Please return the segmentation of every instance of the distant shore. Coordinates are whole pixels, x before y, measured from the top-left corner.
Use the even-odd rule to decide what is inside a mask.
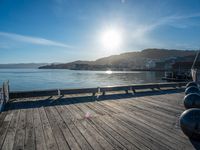
[[[102,69],[82,69],[78,68],[80,69],[67,69],[65,70],[70,70],[85,71],[109,71],[107,70],[116,71],[146,71],[161,72],[168,72],[166,71],[173,72],[180,72],[178,71],[184,72],[188,72],[191,70],[189,69],[185,69],[181,70],[175,69],[118,69],[114,68]],[[63,69],[65,68],[37,68],[40,69],[53,69],[58,70]]]

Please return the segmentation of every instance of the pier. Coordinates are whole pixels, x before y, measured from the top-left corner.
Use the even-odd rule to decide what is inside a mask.
[[[39,149],[43,150],[48,149],[76,149],[93,149],[97,150],[104,149],[134,149],[143,150],[147,149],[156,150],[175,150],[184,149],[191,150],[200,148],[200,142],[194,141],[185,136],[181,130],[179,124],[179,116],[185,109],[183,105],[184,89],[185,83],[158,83],[156,84],[148,84],[123,86],[103,87],[83,89],[59,89],[44,91],[39,91],[9,92],[9,100],[4,101],[4,107],[0,115],[0,149],[6,150],[15,149],[31,149],[29,150]]]

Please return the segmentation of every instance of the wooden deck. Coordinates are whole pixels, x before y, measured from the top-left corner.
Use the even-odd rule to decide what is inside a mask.
[[[183,90],[177,90],[148,92],[134,95],[128,94],[116,94],[101,96],[97,102],[94,97],[85,95],[67,95],[63,97],[36,97],[32,98],[16,99],[8,103],[5,110],[0,115],[0,148],[4,150],[18,149],[36,149],[40,150],[51,149],[57,149],[61,150],[72,149],[76,150],[81,149],[88,150],[93,149],[97,150],[102,149],[136,149],[143,150],[148,149],[157,150],[162,150],[166,149],[173,150],[186,149],[184,150],[199,149],[199,143],[188,139],[182,132],[179,126],[178,118],[184,110],[182,98],[184,97]]]

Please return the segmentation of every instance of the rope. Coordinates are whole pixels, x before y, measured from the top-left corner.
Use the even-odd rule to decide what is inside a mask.
[[[191,69],[194,69],[196,62],[200,52],[200,50],[199,50],[196,56]]]

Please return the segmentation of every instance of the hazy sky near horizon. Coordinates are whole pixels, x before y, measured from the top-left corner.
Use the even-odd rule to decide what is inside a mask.
[[[140,50],[147,48],[191,49],[200,49],[200,0],[13,0],[0,0],[0,63],[52,62],[67,62],[77,60],[94,60],[98,58],[114,54],[119,54],[125,52]],[[102,36],[104,42],[102,44]]]

